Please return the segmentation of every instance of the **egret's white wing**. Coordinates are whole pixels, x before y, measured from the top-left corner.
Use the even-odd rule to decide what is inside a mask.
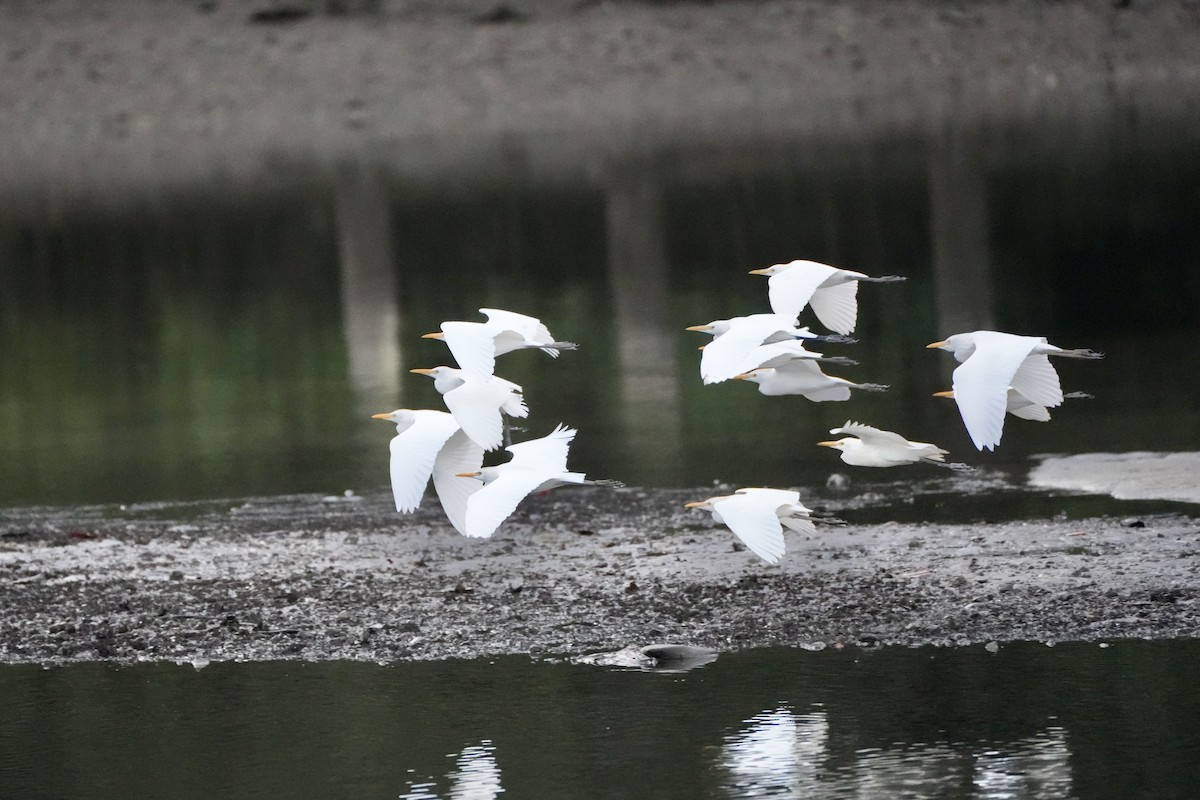
[[[791,339],[786,341],[763,344],[753,348],[742,361],[736,374],[748,372],[754,369],[776,367],[795,359],[813,359],[821,357],[821,354],[809,351],[805,348],[802,341]]]
[[[810,519],[803,517],[784,517],[780,519],[782,525],[796,532],[805,534],[816,535],[816,530],[815,525]]]
[[[495,332],[488,329],[485,324],[459,321],[442,322],[441,328],[444,340],[458,364],[466,372],[478,378],[487,378],[493,374],[495,363]]]
[[[847,434],[856,436],[864,442],[881,445],[895,445],[907,447],[911,444],[906,438],[893,432],[880,429],[859,422],[849,421],[841,427],[830,430],[830,434]]]
[[[520,394],[523,392],[523,387],[519,385],[498,376],[493,375],[491,380],[508,391],[513,393]]]
[[[716,336],[702,351],[700,370],[705,384],[719,383],[745,371],[744,365],[748,354],[762,343],[772,334],[789,327],[778,314],[758,314],[732,320],[727,332]]]
[[[808,305],[814,293],[821,283],[837,272],[836,268],[810,261],[794,261],[789,268],[771,276],[768,280],[768,291],[770,305],[775,313],[795,317]]]
[[[478,309],[488,320],[488,325],[495,332],[506,330],[516,331],[526,338],[535,339],[541,335],[545,341],[553,341],[548,329],[536,318],[518,313],[500,309],[486,308]]]
[[[769,563],[777,563],[786,550],[781,522],[775,512],[775,506],[751,494],[738,494],[720,501],[716,505],[722,520],[729,528],[750,550]]]
[[[1030,337],[1005,336],[1001,337],[991,336],[977,339],[975,352],[953,372],[953,385],[954,397],[967,430],[977,450],[994,449],[1001,440],[1009,386],[1014,375],[1028,354],[1035,340]]]
[[[763,498],[764,502],[773,502],[776,508],[785,505],[800,505],[799,492],[790,490],[777,489],[760,487],[736,489],[735,494],[752,496]]]
[[[554,476],[567,471],[566,463],[570,444],[578,431],[560,424],[549,434],[543,437],[511,445],[505,449],[513,455],[509,464],[522,469],[532,469]]]
[[[1050,421],[1051,417],[1046,406],[1031,401],[1015,389],[1009,388],[1006,408],[1009,413],[1019,418],[1034,421],[1045,422]]]
[[[390,443],[390,471],[393,494],[397,511],[403,513],[414,511],[419,505],[439,452],[447,441],[459,428],[451,415],[445,412],[426,410],[413,411],[417,421],[402,433],[393,438]]]
[[[507,465],[502,465],[507,469],[500,476],[474,493],[467,502],[464,535],[477,538],[490,537],[495,531],[513,512],[522,500],[550,477],[555,477],[557,473],[531,469],[512,469]]]
[[[812,293],[809,304],[816,316],[824,326],[839,334],[848,334],[855,331],[858,305],[856,297],[859,285],[858,280],[851,280],[846,282],[819,288]]]
[[[450,437],[437,456],[432,473],[434,487],[444,511],[453,527],[459,532],[466,536],[466,509],[469,498],[483,488],[483,483],[473,478],[457,477],[458,473],[480,471],[483,460],[484,449],[470,439],[464,430],[458,430]]]
[[[1043,406],[1054,407],[1062,404],[1063,396],[1058,374],[1046,355],[1033,353],[1024,359],[1011,380],[1010,386],[1030,401]]]
[[[503,443],[503,424],[501,408],[511,396],[510,392],[492,381],[469,380],[459,387],[448,392],[443,397],[444,402],[458,424],[470,438],[489,451],[499,448]]]

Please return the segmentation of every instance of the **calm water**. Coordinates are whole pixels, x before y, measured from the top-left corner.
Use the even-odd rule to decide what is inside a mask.
[[[947,446],[955,457],[1021,478],[1032,453],[1104,450],[1187,450],[1200,448],[1197,360],[1185,357],[1200,334],[1200,161],[1193,131],[1140,131],[1132,121],[1101,149],[992,134],[961,159],[920,140],[700,154],[665,152],[657,160],[549,182],[510,165],[499,178],[414,185],[379,167],[349,174],[319,165],[286,170],[286,180],[253,187],[222,183],[104,203],[37,202],[0,208],[0,505],[128,502],[370,489],[384,486],[390,429],[367,416],[399,406],[441,407],[430,381],[406,370],[448,362],[443,344],[418,338],[446,319],[474,319],[479,306],[499,306],[534,314],[581,348],[554,361],[536,352],[503,357],[498,373],[523,384],[532,410],[529,435],[542,435],[562,420],[579,428],[573,468],[646,486],[698,485],[720,479],[744,485],[819,486],[840,463],[833,452],[814,447],[829,428],[854,418]],[[861,288],[859,344],[825,349],[860,359],[861,365],[828,370],[851,379],[892,384],[890,393],[819,405],[800,398],[765,398],[741,382],[704,387],[697,377],[699,335],[682,331],[688,325],[767,309],[765,281],[745,271],[801,256],[877,274],[907,274],[907,283]],[[1000,453],[981,455],[972,449],[951,402],[929,397],[949,384],[950,358],[923,346],[956,331],[988,326],[1047,336],[1060,345],[1107,351],[1106,361],[1061,364],[1064,387],[1096,396],[1068,402],[1047,425],[1010,419]]]
[[[1005,646],[995,655],[976,648],[822,652],[771,650],[724,655],[708,666],[680,675],[506,660],[382,666],[353,663],[217,663],[200,670],[175,665],[0,667],[0,797],[29,798],[223,797],[228,798],[574,798],[923,797],[956,798],[1194,798],[1200,766],[1200,641]]]

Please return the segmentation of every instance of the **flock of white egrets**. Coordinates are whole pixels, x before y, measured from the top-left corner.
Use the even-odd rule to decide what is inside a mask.
[[[444,340],[459,366],[411,370],[432,377],[449,411],[401,409],[374,417],[396,423],[398,434],[391,440],[391,482],[397,511],[407,513],[417,509],[430,478],[451,525],[467,537],[490,537],[528,494],[570,483],[620,487],[617,481],[592,481],[567,469],[568,448],[577,431],[560,425],[546,436],[506,446],[512,459],[496,466],[483,467],[484,452],[501,448],[508,430],[504,417],[527,417],[521,387],[494,375],[496,355],[533,347],[555,357],[577,345],[554,340],[546,326],[533,317],[495,309],[480,309],[487,322],[448,321],[426,337]],[[853,390],[885,391],[886,385],[853,382],[823,373],[820,363],[855,364],[851,359],[806,350],[804,342],[847,343],[857,324],[858,283],[904,281],[900,276],[873,277],[811,261],[799,260],[750,271],[768,277],[770,312],[719,320],[686,329],[712,334],[713,340],[701,348],[700,373],[705,385],[733,379],[754,382],[763,395],[799,395],[815,402],[848,400]],[[927,347],[947,350],[961,363],[953,372],[953,391],[936,393],[955,400],[968,433],[978,450],[993,449],[1000,443],[1006,414],[1044,422],[1065,397],[1048,355],[1093,359],[1103,355],[1089,350],[1067,350],[1048,344],[1044,338],[987,331],[956,334]],[[708,510],[760,558],[775,564],[785,551],[783,528],[812,534],[815,519],[794,490],[746,488],[686,505]],[[945,462],[946,450],[856,421],[829,431],[843,438],[817,444],[837,449],[846,465],[887,468],[921,462],[954,469],[971,469],[963,464]],[[806,307],[834,334],[816,334],[797,324]]]

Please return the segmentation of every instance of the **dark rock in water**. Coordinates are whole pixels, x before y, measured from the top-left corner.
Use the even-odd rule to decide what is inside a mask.
[[[654,660],[656,669],[675,672],[681,672],[703,666],[717,659],[719,652],[711,648],[694,646],[670,644],[654,644],[641,649],[642,654]]]
[[[1129,517],[1121,520],[1121,525],[1130,528],[1141,528],[1145,527],[1144,521],[1138,518]]]

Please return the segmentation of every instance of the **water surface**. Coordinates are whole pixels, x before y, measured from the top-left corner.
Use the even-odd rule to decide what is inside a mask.
[[[365,797],[412,798],[807,797],[1076,798],[1190,798],[1200,774],[1200,646],[1196,641],[1127,642],[1102,645],[1016,643],[990,654],[983,647],[821,651],[765,650],[723,655],[708,666],[678,675],[529,661],[525,658],[380,666],[361,663],[215,663],[198,670],[186,665],[0,667],[0,795],[25,798],[227,797],[232,798]]]

